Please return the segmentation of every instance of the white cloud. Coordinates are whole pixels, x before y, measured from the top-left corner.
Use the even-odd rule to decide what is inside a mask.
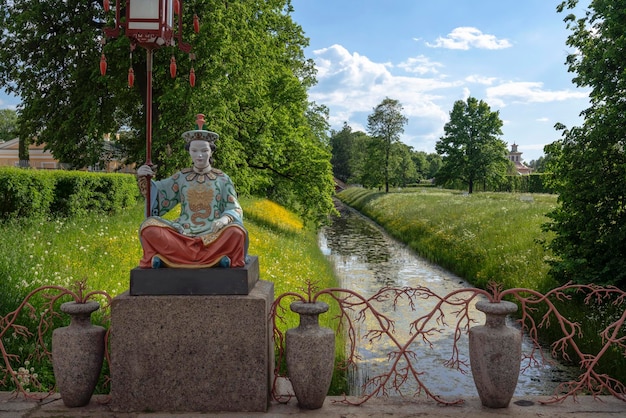
[[[463,90],[462,99],[463,101],[467,101],[467,100],[471,95],[471,91],[468,87],[464,87]]]
[[[357,53],[351,53],[339,44],[314,51],[316,66],[318,70],[318,83],[310,92],[310,97],[317,102],[327,105],[331,110],[331,125],[336,126],[348,122],[354,127],[351,120],[360,113],[369,114],[386,96],[400,101],[405,116],[419,118],[421,122],[410,122],[416,123],[439,124],[447,118],[447,114],[435,101],[442,96],[432,93],[437,90],[450,88],[461,84],[447,81],[440,77],[427,78],[414,76],[398,76],[391,73],[392,65],[373,62],[366,57]],[[418,61],[427,66],[439,66],[426,58],[417,57],[414,61],[406,60],[403,68],[416,68]],[[421,72],[415,69],[416,74]]]
[[[432,44],[427,42],[426,45],[430,47],[451,49],[468,50],[472,48],[487,49],[491,50],[508,48],[513,45],[506,39],[497,39],[495,35],[484,34],[479,29],[471,27],[457,27],[445,37],[440,37]]]
[[[537,122],[546,123],[550,121],[550,119],[546,117],[541,117],[543,118],[537,118],[536,120]]]
[[[314,54],[316,57],[316,67],[318,71],[318,79],[325,79],[340,78],[348,82],[353,86],[358,86],[371,83],[377,83],[389,75],[387,68],[390,64],[376,63],[372,62],[368,58],[357,53],[351,54],[341,45],[332,45],[331,47],[315,50]]]
[[[512,105],[502,115],[506,138],[514,138],[529,159],[538,158],[545,144],[538,144],[540,138],[547,143],[553,141],[554,133],[547,120],[561,120],[567,124],[571,106],[566,100],[572,101],[587,98],[587,94],[576,89],[568,90],[548,90],[541,82],[503,81],[501,76],[495,77],[469,69],[467,72],[433,61],[432,57],[420,55],[405,59],[400,63],[376,62],[364,55],[349,51],[341,45],[336,44],[329,47],[315,50],[312,57],[316,61],[318,83],[309,92],[309,99],[329,107],[329,122],[332,129],[341,129],[345,121],[355,131],[367,132],[367,117],[385,97],[399,100],[403,107],[403,113],[408,119],[402,141],[418,150],[434,152],[435,143],[443,134],[443,127],[448,120],[454,101],[465,100],[471,95],[487,101],[492,109]],[[513,104],[539,104],[560,101],[558,106],[549,106],[529,119],[527,114],[516,109]],[[527,146],[526,141],[537,146]],[[536,120],[545,116],[546,121]]]
[[[465,81],[469,83],[481,84],[484,85],[491,85],[496,81],[496,77],[489,77],[478,75],[470,75],[465,78]]]
[[[515,102],[526,103],[542,103],[587,98],[588,94],[586,92],[573,90],[544,90],[542,82],[508,82],[492,87],[486,88],[487,102],[503,107],[506,105],[505,98]]]
[[[435,74],[439,74],[438,68],[442,68],[445,66],[440,63],[431,61],[429,58],[421,54],[420,56],[409,58],[405,61],[399,64],[398,63],[398,68],[404,69],[406,72],[416,74],[422,75],[430,73]]]

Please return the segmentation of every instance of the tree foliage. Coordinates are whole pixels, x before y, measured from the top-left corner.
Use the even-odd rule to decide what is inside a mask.
[[[490,108],[486,102],[470,97],[465,101],[459,100],[454,103],[449,122],[444,125],[444,135],[436,144],[436,152],[442,156],[442,165],[437,175],[437,182],[443,184],[459,180],[468,186],[468,192],[472,193],[476,182],[493,183],[506,174],[509,163],[507,157],[508,153],[506,143],[500,139],[502,123],[499,117],[499,112],[492,112]]]
[[[382,188],[385,182],[384,171],[381,167],[381,162],[385,160],[380,140],[371,137],[360,131],[355,131],[345,122],[341,130],[331,132],[332,161],[334,176],[347,183],[360,184],[366,187],[377,188]],[[416,151],[411,147],[401,142],[392,143],[389,161],[389,186],[404,187],[417,184],[424,179],[432,179],[440,167],[441,157],[434,153],[428,154],[422,151]]]
[[[390,171],[389,169],[391,183],[401,187],[406,187],[413,183],[419,182],[419,178],[413,156],[415,155],[411,147],[401,142],[393,144],[390,162]]]
[[[0,141],[7,141],[16,138],[17,134],[17,114],[15,110],[9,109],[0,109]]]
[[[331,161],[333,168],[333,175],[338,179],[344,182],[348,182],[353,175],[353,164],[352,160],[353,154],[353,136],[352,129],[345,121],[341,131],[331,131],[331,135],[330,139],[332,156]]]
[[[183,40],[192,45],[196,60],[191,62],[186,54],[172,46],[154,51],[153,78],[153,128],[152,161],[158,165],[158,176],[165,176],[190,163],[179,135],[194,127],[195,113],[206,114],[207,128],[220,134],[215,164],[233,178],[240,192],[266,195],[319,220],[331,211],[333,190],[326,109],[308,101],[307,89],[316,83],[313,61],[305,59],[303,50],[309,43],[300,26],[293,22],[291,0],[262,0],[240,1],[195,0],[183,2]],[[146,52],[138,47],[129,57],[130,43],[124,35],[110,40],[102,47],[103,27],[112,23],[112,13],[104,14],[101,1],[0,0],[0,25],[4,30],[0,43],[0,86],[22,97],[18,133],[46,144],[58,159],[79,167],[95,164],[100,157],[103,134],[125,130],[123,146],[131,164],[145,161],[146,116]],[[106,78],[100,76],[98,66],[101,53],[106,54],[108,66]],[[169,77],[169,62],[173,55],[178,63],[178,76],[174,80]],[[194,12],[202,18],[200,34],[193,33],[191,21]],[[126,75],[131,66],[135,72],[135,88],[128,89]],[[193,64],[197,80],[195,88],[190,87],[187,74]]]
[[[372,152],[372,156],[376,155],[376,160],[372,161],[369,169],[376,170],[381,170],[384,180],[385,192],[389,191],[392,151],[394,144],[400,143],[400,136],[404,131],[404,126],[409,121],[402,113],[403,108],[399,101],[387,97],[378,105],[373,109],[373,113],[368,116],[368,132],[375,141],[371,144],[377,148],[378,152]]]
[[[564,19],[571,32],[566,44],[574,49],[566,60],[569,71],[577,75],[572,79],[578,86],[590,88],[590,107],[583,111],[584,121],[582,126],[569,128],[559,124],[557,128],[562,131],[562,138],[548,147],[551,157],[548,167],[554,174],[560,205],[547,216],[552,220],[544,226],[557,234],[549,245],[558,259],[552,263],[551,272],[558,280],[582,283],[612,284],[624,287],[626,282],[626,157],[624,148],[626,137],[626,102],[623,95],[626,90],[626,64],[623,53],[626,48],[626,0],[591,1],[583,17],[577,18],[573,12],[579,2],[572,0],[561,3],[557,11],[573,10]]]

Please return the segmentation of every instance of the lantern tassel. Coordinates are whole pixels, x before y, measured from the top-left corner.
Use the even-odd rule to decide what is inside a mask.
[[[196,78],[194,69],[192,66],[190,70],[189,80],[191,87],[194,87],[196,82]]]
[[[199,16],[198,18],[197,14],[194,14],[193,19],[193,25],[194,31],[195,33],[199,33],[199,25],[200,27],[199,20]]]
[[[170,74],[172,78],[174,78],[176,77],[177,67],[176,61],[174,56],[171,57],[170,66]]]
[[[100,61],[100,72],[103,77],[106,73],[107,67],[107,62],[104,53],[102,53]]]
[[[175,0],[174,3],[174,13],[177,15],[181,14],[180,13],[180,4],[179,0]]]
[[[134,84],[134,81],[135,77],[133,68],[131,67],[128,72],[128,84],[129,88],[132,88]]]
[[[109,12],[110,8],[110,4],[109,0],[104,0],[103,3],[103,7],[105,12]]]

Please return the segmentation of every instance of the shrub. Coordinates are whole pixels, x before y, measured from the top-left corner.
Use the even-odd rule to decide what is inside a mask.
[[[54,215],[64,217],[72,215],[80,215],[94,211],[100,213],[113,213],[135,205],[139,195],[134,176],[126,174],[112,173],[93,173],[73,171],[49,171],[27,170],[3,166],[0,170],[0,218],[5,219]]]
[[[0,216],[2,219],[19,217],[34,217],[48,213],[54,198],[54,188],[55,184],[54,179],[45,172],[30,170],[26,170],[10,167],[0,167]]]

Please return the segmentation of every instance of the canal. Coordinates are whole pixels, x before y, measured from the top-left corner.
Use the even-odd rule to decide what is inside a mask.
[[[373,295],[383,286],[404,287],[426,287],[441,297],[455,290],[472,287],[469,283],[420,257],[406,246],[387,235],[379,226],[353,209],[338,203],[339,217],[333,217],[331,224],[320,231],[318,245],[333,265],[341,287],[355,291],[367,298]],[[423,341],[414,343],[411,348],[416,354],[413,362],[422,373],[420,379],[430,392],[441,397],[455,397],[478,396],[468,365],[466,373],[444,366],[452,352],[454,330],[451,326],[446,332],[438,333],[431,338],[432,347]],[[382,338],[373,342],[364,337],[368,329],[376,325],[366,322],[359,323],[357,349],[360,358],[357,362],[357,368],[349,373],[351,395],[360,395],[363,383],[374,376],[389,370],[389,352],[395,348],[388,339]],[[529,367],[520,376],[514,396],[551,395],[558,384],[575,376],[574,371],[558,364]],[[404,344],[410,337],[410,323],[433,308],[435,300],[420,300],[413,309],[407,303],[395,305],[391,304],[378,308],[395,320],[395,337]],[[468,363],[468,337],[464,334],[459,343],[460,358]],[[409,380],[402,385],[402,394],[415,394],[418,382]],[[523,339],[523,352],[530,352],[532,345],[528,338]],[[484,323],[484,314],[474,310],[472,316],[478,318],[479,325]],[[448,310],[446,316],[455,314]]]

